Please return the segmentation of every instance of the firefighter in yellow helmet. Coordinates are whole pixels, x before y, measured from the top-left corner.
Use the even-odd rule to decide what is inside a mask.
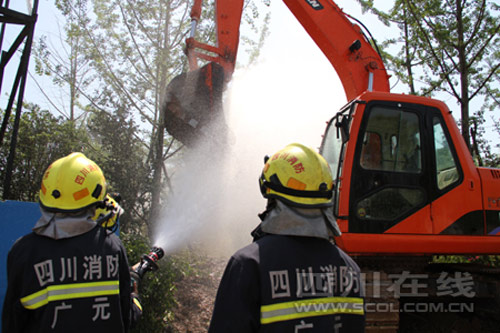
[[[236,252],[229,260],[218,290],[209,332],[299,332],[303,330],[310,332],[363,332],[365,323],[363,292],[360,270],[356,263],[345,253],[334,244],[334,237],[342,235],[333,215],[333,181],[329,166],[322,156],[308,147],[295,143],[288,146],[266,159],[259,181],[261,193],[268,200],[265,212],[259,215],[262,221],[252,233],[254,242]]]
[[[2,332],[128,332],[132,319],[137,320],[139,313],[133,302],[129,268],[126,252],[119,238],[102,227],[96,221],[102,213],[113,211],[117,214],[107,214],[108,218],[104,223],[114,223],[120,212],[119,206],[115,201],[116,207],[110,209],[110,198],[106,194],[106,180],[99,166],[81,153],[74,153],[53,162],[44,173],[39,192],[41,216],[30,233],[17,240],[9,252],[7,262],[8,284],[3,307]]]

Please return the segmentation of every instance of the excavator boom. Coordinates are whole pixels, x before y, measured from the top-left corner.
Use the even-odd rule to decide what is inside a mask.
[[[287,6],[329,60],[339,76],[344,88],[347,100],[352,100],[366,91],[372,91],[389,92],[389,77],[381,57],[366,38],[359,26],[351,22],[343,11],[332,1],[307,0],[303,1],[289,0],[283,0]]]

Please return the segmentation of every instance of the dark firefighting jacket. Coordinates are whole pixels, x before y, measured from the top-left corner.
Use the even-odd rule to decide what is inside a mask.
[[[84,233],[70,238],[55,239],[31,233],[19,239],[9,251],[7,264],[8,286],[3,306],[2,323],[2,332],[8,333],[15,332],[126,332],[130,324],[131,290],[129,269],[126,252],[120,240],[116,235],[107,233],[106,229],[96,226]]]
[[[363,332],[365,321],[363,302],[363,292],[359,267],[350,257],[326,239],[312,237],[273,235],[266,235],[235,253],[230,259],[221,280],[215,303],[209,332]]]

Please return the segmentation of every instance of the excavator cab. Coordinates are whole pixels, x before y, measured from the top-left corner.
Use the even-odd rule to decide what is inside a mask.
[[[338,113],[330,122],[325,134],[320,151],[329,163],[336,179],[334,212],[343,234],[339,242],[350,253],[417,253],[421,254],[442,253],[481,253],[488,254],[500,252],[498,233],[500,229],[500,207],[493,205],[491,198],[497,198],[500,179],[496,175],[496,170],[476,167],[446,105],[442,102],[426,98],[381,92],[366,92]]]

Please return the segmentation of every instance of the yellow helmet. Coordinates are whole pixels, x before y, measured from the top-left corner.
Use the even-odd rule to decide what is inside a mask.
[[[121,200],[115,199],[112,195],[106,194],[103,204],[98,207],[93,218],[97,223],[106,228],[114,228],[124,210],[122,208],[118,202]]]
[[[50,211],[73,212],[88,207],[103,200],[106,192],[104,175],[98,165],[89,159],[83,153],[72,153],[69,155],[59,159],[52,163],[45,172],[43,177],[39,194],[41,206]]]
[[[270,158],[266,157],[264,167],[260,179],[260,186],[261,192],[265,198],[275,198],[281,200],[289,205],[306,208],[327,207],[333,205],[332,195],[333,183],[331,172],[328,163],[321,155],[310,148],[297,143],[292,143],[276,153]]]

